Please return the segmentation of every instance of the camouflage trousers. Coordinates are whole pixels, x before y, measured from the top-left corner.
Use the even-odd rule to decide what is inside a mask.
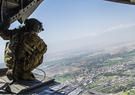
[[[6,65],[8,68],[10,70],[14,68],[14,76],[17,77],[23,77],[23,74],[26,78],[27,74],[31,73],[32,69],[33,70],[40,65],[43,61],[43,54],[40,54],[35,52],[31,55],[27,56],[29,55],[25,55],[25,51],[21,50],[18,50],[17,54],[15,51],[14,53],[14,49],[10,49],[8,45],[10,44],[7,44],[5,51],[5,55],[4,60],[6,64]],[[17,55],[19,56],[14,56]]]
[[[28,63],[30,64],[22,63],[17,63],[19,62],[13,63],[6,63],[6,65],[8,68],[8,69],[13,71],[14,68],[14,78],[18,79],[16,80],[21,79],[30,79],[28,78],[32,76],[29,76],[33,73],[31,71],[35,69],[37,67],[42,63],[42,60],[40,60],[38,64]]]
[[[23,76],[23,79],[29,79],[32,69],[33,70],[41,64],[43,60],[43,55],[42,58],[39,60],[35,60],[39,58],[31,58],[34,59],[29,61],[31,62],[28,63],[24,61],[25,62],[18,61],[14,61],[13,59],[6,56],[5,57],[5,61],[6,65],[8,68],[8,69],[13,71],[14,68],[14,78],[15,76],[17,80],[19,78],[20,80]]]

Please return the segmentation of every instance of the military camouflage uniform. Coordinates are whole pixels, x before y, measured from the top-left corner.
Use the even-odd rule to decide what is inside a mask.
[[[43,60],[43,56],[47,49],[47,46],[41,38],[36,34],[27,30],[25,26],[18,29],[10,30],[8,30],[0,32],[0,36],[5,40],[9,40],[11,41],[6,44],[5,53],[5,58],[4,58],[6,65],[9,69],[13,69],[13,65],[16,64],[14,76],[17,76],[17,78],[21,78],[25,79],[28,73],[31,73],[31,71],[41,64]]]

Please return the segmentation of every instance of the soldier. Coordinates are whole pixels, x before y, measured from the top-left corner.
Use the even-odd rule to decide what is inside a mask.
[[[5,40],[9,40],[9,41],[6,45],[5,52],[5,56],[4,60],[8,69],[7,73],[7,77],[11,80],[13,79],[18,80],[22,79],[23,80],[35,80],[35,78],[32,72],[31,71],[40,65],[43,61],[43,56],[45,52],[46,54],[47,49],[47,45],[44,42],[38,35],[39,32],[43,31],[42,23],[37,20],[38,19],[30,18],[32,19],[28,19],[24,22],[24,26],[20,27],[21,28],[10,30],[8,30],[9,26],[9,24],[3,24],[3,27],[1,31],[0,32],[0,36]]]

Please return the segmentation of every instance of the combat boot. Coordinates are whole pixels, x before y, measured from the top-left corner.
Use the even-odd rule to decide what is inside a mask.
[[[23,81],[24,80],[32,81],[36,79],[33,73],[31,72],[26,72],[28,73],[24,73],[22,77]]]
[[[13,80],[13,70],[12,69],[8,69],[8,72],[7,70],[6,75],[9,80]]]

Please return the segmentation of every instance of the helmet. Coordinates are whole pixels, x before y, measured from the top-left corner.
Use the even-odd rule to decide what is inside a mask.
[[[29,18],[31,19],[26,19],[24,23],[27,29],[30,31],[40,32],[44,30],[41,22],[34,18]]]

